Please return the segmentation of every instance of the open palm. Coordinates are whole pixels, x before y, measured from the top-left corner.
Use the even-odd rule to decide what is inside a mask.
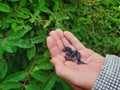
[[[88,49],[83,45],[80,42],[73,34],[67,31],[64,31],[64,32],[59,29],[50,32],[50,36],[48,36],[47,41],[47,45],[52,57],[51,61],[54,65],[56,70],[57,75],[61,77],[65,80],[69,82],[74,88],[74,89],[78,90],[87,89],[87,90],[91,89],[94,84],[97,77],[100,71],[104,61],[104,57],[103,57],[100,55],[89,49]],[[64,58],[65,53],[61,51],[66,46],[68,46],[72,48],[73,49],[78,50],[81,54],[81,60],[85,62],[87,64],[82,64],[78,65],[76,62],[66,61]]]

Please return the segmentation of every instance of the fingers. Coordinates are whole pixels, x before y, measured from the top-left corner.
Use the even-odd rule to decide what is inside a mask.
[[[81,58],[84,60],[87,60],[88,57],[94,53],[95,52],[91,50],[86,48],[81,42],[80,44],[80,41],[71,33],[67,31],[66,32],[65,30],[64,35],[67,39],[72,45],[73,47],[74,45],[74,48],[78,50],[81,54]]]
[[[62,54],[61,55],[65,56],[64,55],[66,54],[62,52],[62,50],[65,46],[69,46],[70,47],[74,50],[74,49],[78,50],[81,54],[82,61],[83,60],[87,60],[88,57],[94,53],[95,52],[91,50],[86,48],[85,47],[83,44],[81,44],[79,40],[71,33],[67,31],[63,32],[62,30],[58,29],[54,30],[56,31],[51,31],[50,34],[50,38],[47,39],[49,39],[47,43],[49,48],[53,47],[55,48],[50,49],[50,50],[52,57]],[[51,37],[52,39],[53,40],[50,39]]]
[[[79,42],[79,40],[71,33],[67,31],[66,32],[65,30],[64,35],[71,44],[78,50],[86,49],[85,48],[85,46]]]
[[[62,54],[62,48],[63,50],[64,46],[59,36],[56,31],[51,31],[50,33],[50,37],[51,35],[54,39],[58,47],[58,48],[61,52]],[[61,36],[62,34],[64,32],[61,32]]]
[[[52,57],[56,57],[60,55],[61,55],[61,53],[58,48],[58,46],[57,46],[55,41],[54,40],[50,35],[47,39],[47,45]]]
[[[56,30],[56,31],[62,41],[63,45],[66,46],[70,46],[72,44],[64,37],[64,33],[59,29]]]
[[[72,48],[73,50],[74,48],[69,41],[65,38],[62,30],[58,29],[54,30],[56,31],[51,31],[50,34],[51,37],[53,37],[57,45],[59,50],[64,57],[65,53],[62,52],[62,49],[66,46],[68,46]]]

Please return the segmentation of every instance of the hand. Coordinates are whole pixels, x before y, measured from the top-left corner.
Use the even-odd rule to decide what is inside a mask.
[[[64,32],[59,29],[50,32],[50,36],[47,37],[47,45],[52,57],[51,61],[54,65],[56,70],[57,75],[64,79],[65,80],[69,83],[70,83],[72,87],[76,90],[90,90],[94,84],[97,77],[101,69],[104,62],[104,57],[103,57],[100,55],[91,50],[86,48],[85,46],[81,44],[77,38],[71,33],[67,31],[64,31]],[[79,51],[81,54],[81,60],[88,64],[81,64],[79,65],[75,62],[70,61],[66,61],[64,58],[65,53],[61,51],[66,46],[68,46]]]

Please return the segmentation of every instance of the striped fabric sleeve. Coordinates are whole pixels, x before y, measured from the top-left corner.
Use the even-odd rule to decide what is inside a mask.
[[[101,71],[100,72],[99,76],[98,76],[92,89],[93,90],[120,90],[120,57],[113,55],[106,55],[104,64]]]

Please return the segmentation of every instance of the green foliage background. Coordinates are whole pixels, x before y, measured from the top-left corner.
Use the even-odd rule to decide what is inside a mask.
[[[1,0],[0,3],[0,90],[73,90],[65,81],[60,78],[56,76],[53,65],[49,62],[50,60],[50,54],[47,48],[46,43],[46,38],[49,34],[49,32],[57,28],[61,28],[63,30],[67,30],[71,32],[87,47],[94,50],[98,53],[104,56],[107,54],[115,54],[120,56],[120,0]]]

